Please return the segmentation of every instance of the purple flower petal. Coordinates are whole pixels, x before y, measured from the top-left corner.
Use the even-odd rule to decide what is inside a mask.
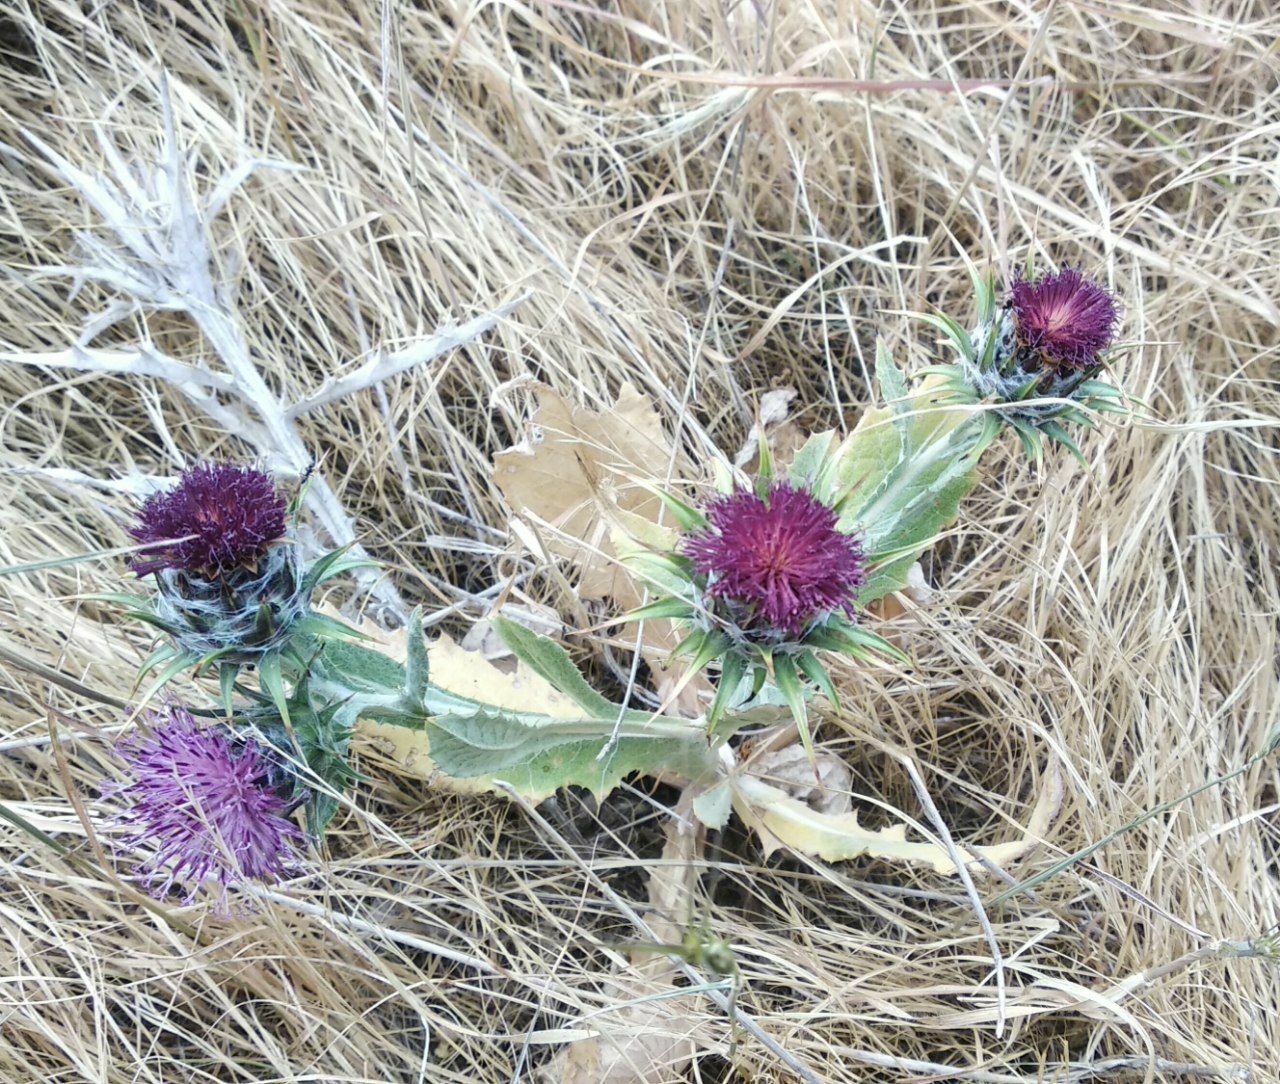
[[[135,572],[146,574],[169,568],[212,575],[240,567],[253,567],[272,543],[283,537],[286,530],[286,506],[269,475],[257,469],[226,462],[196,464],[184,472],[175,487],[148,497],[130,534],[141,543],[172,542],[168,545],[144,551],[131,563]]]
[[[1114,297],[1102,286],[1087,278],[1076,269],[1067,267],[1057,273],[1015,282],[1011,289],[1011,301],[1019,342],[1026,348],[1039,354],[1052,366],[1070,369],[1085,369],[1097,363],[1098,355],[1113,343],[1119,311]]]
[[[716,500],[707,510],[709,525],[686,538],[683,550],[708,581],[707,595],[744,607],[753,622],[769,630],[797,637],[810,622],[838,611],[852,615],[854,594],[865,580],[866,570],[862,551],[856,539],[836,530],[837,514],[807,491],[777,482],[764,499],[746,490]]]
[[[107,784],[103,793],[126,803],[114,821],[126,830],[116,844],[122,849],[148,851],[140,869],[153,894],[161,899],[176,882],[188,885],[184,903],[192,902],[201,884],[212,881],[224,906],[229,887],[247,880],[278,880],[298,867],[295,847],[303,840],[299,827],[285,816],[286,802],[269,783],[270,763],[254,743],[235,744],[222,728],[199,726],[186,708],[175,704],[149,717],[151,733],[123,742],[119,750],[131,777],[126,782]]]

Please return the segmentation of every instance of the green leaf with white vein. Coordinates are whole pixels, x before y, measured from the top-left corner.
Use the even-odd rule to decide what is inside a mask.
[[[554,688],[563,693],[592,715],[606,718],[617,715],[620,709],[590,686],[563,647],[553,641],[501,616],[495,616],[492,620],[494,627],[506,646],[522,661]]]
[[[862,526],[864,551],[871,566],[868,580],[858,598],[863,605],[905,585],[907,573],[913,562],[936,541],[942,531],[957,519],[959,502],[976,486],[976,458],[972,453],[977,442],[980,423],[968,422],[951,432],[948,437],[912,455],[889,474],[887,484],[868,506],[847,512],[842,529],[854,522]]]
[[[427,658],[414,656],[419,646],[408,644],[411,666],[406,667],[369,648],[348,644],[327,644],[312,666],[312,688],[328,702],[340,704],[371,726],[370,732],[393,751],[388,755],[417,777],[438,772],[457,780],[505,781],[530,800],[540,800],[563,786],[581,785],[603,795],[630,772],[669,773],[688,779],[702,777],[714,762],[704,728],[696,722],[619,708],[591,688],[561,646],[526,629],[499,620],[499,629],[522,663],[516,677],[493,669],[489,661],[451,647],[432,669],[468,691],[464,694],[424,681]],[[559,701],[563,715],[519,709],[522,702],[552,710],[552,701],[536,690],[539,685],[574,702]],[[526,699],[498,692],[500,682],[522,681]],[[507,706],[477,699],[487,690]],[[419,688],[409,689],[411,672]],[[414,621],[409,636],[420,635]]]
[[[907,402],[908,388],[905,375],[897,366],[882,339],[877,339],[876,348],[876,375],[882,397],[896,414],[910,413],[911,405]]]
[[[580,742],[582,737],[571,730],[534,726],[511,715],[485,709],[472,716],[442,715],[429,720],[428,730],[432,758],[440,769],[457,778],[471,778],[495,774],[523,760],[528,760],[559,744]]]
[[[685,738],[666,736],[646,737],[627,732],[605,750],[612,728],[600,722],[556,720],[533,726],[515,717],[485,711],[474,716],[439,716],[427,724],[432,762],[447,775],[460,779],[485,778],[505,783],[529,801],[539,801],[566,786],[583,786],[602,798],[630,773],[660,774],[669,773],[691,781],[711,778],[716,762],[705,739],[698,735]]]
[[[908,568],[957,516],[959,502],[977,484],[976,461],[990,430],[982,417],[942,410],[927,392],[905,401],[905,382],[881,344],[877,354],[877,368],[884,395],[895,400],[890,409],[870,410],[835,453],[834,485],[840,530],[860,530],[864,551],[872,567],[869,580],[858,596],[862,606],[905,585]]]
[[[405,667],[377,651],[348,642],[336,641],[326,643],[313,662],[312,676],[334,683],[354,693],[392,694],[404,688],[406,679]]]

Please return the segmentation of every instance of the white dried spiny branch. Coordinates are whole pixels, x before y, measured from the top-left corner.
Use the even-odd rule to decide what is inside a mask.
[[[286,408],[286,418],[292,419],[380,383],[387,379],[423,365],[471,341],[496,326],[499,321],[513,312],[532,296],[532,291],[527,291],[497,309],[459,325],[444,324],[433,334],[417,340],[402,349],[391,351],[375,351],[369,359],[347,376],[329,379],[318,391]]]
[[[70,468],[31,466],[17,466],[0,469],[0,474],[16,477],[39,477],[54,484],[71,488],[85,487],[106,492],[126,494],[141,500],[160,489],[166,488],[177,480],[173,477],[151,476],[133,471],[114,479],[98,477]]]
[[[128,163],[100,125],[94,127],[110,173],[88,173],[29,132],[24,136],[99,215],[116,242],[82,230],[76,234],[85,262],[44,268],[39,273],[72,276],[76,292],[86,280],[108,286],[125,295],[86,321],[78,343],[61,352],[3,352],[0,361],[50,368],[155,378],[165,382],[228,433],[251,445],[268,468],[297,479],[306,473],[315,460],[294,424],[295,418],[434,360],[491,330],[530,296],[527,292],[494,311],[458,325],[449,324],[396,350],[378,351],[347,376],[329,379],[320,390],[293,404],[272,393],[254,360],[231,300],[215,280],[207,223],[222,209],[235,191],[259,168],[298,170],[290,163],[256,157],[231,169],[216,183],[201,207],[197,205],[190,180],[192,160],[179,146],[167,75],[159,82],[164,135],[158,163]],[[145,342],[130,350],[95,350],[87,344],[106,328],[142,308],[186,313],[203,333],[224,368],[220,371],[170,358]],[[332,545],[349,546],[354,556],[362,555],[354,526],[326,479],[313,474],[304,501]],[[405,620],[407,610],[392,584],[372,571],[361,572],[361,583],[382,606],[383,615]]]

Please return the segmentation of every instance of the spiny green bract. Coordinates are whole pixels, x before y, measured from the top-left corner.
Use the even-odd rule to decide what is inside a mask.
[[[669,618],[687,631],[673,655],[690,659],[681,685],[703,670],[718,670],[717,688],[707,714],[708,726],[724,731],[728,713],[760,697],[768,682],[792,713],[807,749],[812,752],[806,705],[815,688],[837,706],[839,698],[818,652],[831,651],[861,659],[878,654],[902,658],[895,648],[857,623],[857,595],[866,579],[867,562],[857,530],[840,527],[844,492],[837,483],[838,459],[831,455],[831,433],[806,445],[785,478],[779,478],[766,442],[760,441],[761,459],[753,484],[724,475],[719,496],[700,511],[666,492],[656,490],[682,532],[675,548],[665,552],[646,551],[628,558],[629,564],[663,596],[627,615],[630,620]]]
[[[998,301],[994,278],[983,275],[970,263],[977,316],[976,327],[970,332],[947,314],[923,313],[917,317],[941,332],[958,357],[957,363],[928,367],[921,374],[941,378],[930,394],[935,402],[965,405],[987,404],[1017,434],[1029,458],[1042,459],[1044,439],[1061,444],[1080,460],[1083,456],[1063,423],[1094,427],[1093,412],[1128,414],[1121,390],[1098,378],[1113,346],[1118,316],[1116,300],[1104,287],[1070,266],[1055,273],[1029,274],[1013,282],[1003,302]]]
[[[305,671],[310,641],[357,636],[347,626],[311,611],[311,596],[318,585],[340,574],[372,563],[347,559],[341,550],[329,553],[304,568],[293,536],[298,503],[287,506],[269,475],[255,468],[215,461],[188,468],[173,487],[147,499],[132,532],[145,546],[133,563],[134,571],[154,586],[153,596],[116,595],[98,596],[124,605],[130,615],[163,631],[169,640],[154,651],[141,668],[138,681],[158,671],[147,697],[187,669],[219,668],[225,710],[230,714],[233,689],[242,666],[256,666],[261,685],[287,720],[288,704],[283,673],[286,667]]]

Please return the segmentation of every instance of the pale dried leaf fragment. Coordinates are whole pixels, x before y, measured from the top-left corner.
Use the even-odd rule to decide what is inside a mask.
[[[955,875],[958,869],[947,849],[933,842],[907,840],[905,826],[897,823],[875,831],[861,826],[856,813],[824,813],[748,772],[734,780],[734,810],[759,835],[766,857],[783,846],[828,861],[843,861],[864,855],[928,865],[940,874]],[[1041,781],[1041,789],[1021,837],[1002,844],[963,848],[975,856],[975,866],[982,860],[1000,867],[1028,853],[1042,842],[1062,803],[1063,787],[1060,767],[1052,759]]]
[[[538,407],[532,419],[534,433],[529,439],[495,456],[493,478],[513,512],[551,524],[557,535],[547,541],[554,554],[571,561],[579,571],[578,590],[587,599],[610,598],[625,608],[640,604],[639,586],[617,562],[611,533],[633,518],[656,523],[662,502],[650,492],[629,480],[629,475],[648,480],[664,480],[672,464],[672,448],[654,406],[632,385],[624,384],[613,407],[604,413],[570,405],[552,388],[540,384],[536,390]]]
[[[791,460],[806,436],[790,418],[791,405],[797,394],[796,390],[788,385],[765,393],[759,398],[756,422],[734,458],[734,466],[741,469],[748,467],[757,458],[762,431],[766,437],[776,460],[785,463]]]
[[[849,813],[852,808],[852,772],[843,760],[829,752],[820,752],[811,757],[801,745],[794,743],[761,753],[751,759],[750,771],[753,776],[785,791],[790,797],[807,805],[824,815],[837,816]]]
[[[934,593],[924,576],[923,567],[919,561],[914,561],[907,570],[905,586],[899,591],[891,592],[871,603],[866,609],[882,621],[891,621],[911,612],[901,596],[905,595],[916,605],[926,609],[931,608],[934,600]]]
[[[516,517],[525,517],[550,526],[553,533],[531,531],[515,519],[512,530],[536,554],[545,551],[570,561],[576,569],[578,595],[585,600],[610,600],[625,612],[645,602],[643,586],[617,559],[639,548],[663,549],[675,545],[678,537],[669,525],[659,524],[662,501],[636,480],[663,485],[678,461],[655,407],[632,385],[624,384],[611,410],[601,412],[570,406],[552,387],[536,386],[538,407],[532,419],[532,437],[495,456],[493,478]],[[681,638],[670,621],[645,621],[641,654],[655,671],[660,696],[677,683],[680,673],[667,673],[668,657]],[[699,697],[707,690],[705,679],[699,678],[687,685],[672,708],[690,715],[697,714]]]
[[[568,630],[556,612],[550,608],[536,603],[525,602],[520,605],[504,604],[498,611],[499,615],[542,635],[557,639]],[[513,653],[498,632],[491,618],[483,618],[473,623],[461,641],[461,647],[466,651],[479,653],[489,662],[497,664],[502,660],[512,660]],[[506,668],[510,663],[503,662],[501,668]]]
[[[697,1018],[682,1010],[677,1002],[638,1000],[654,993],[653,983],[630,982],[615,984],[615,996],[636,1002],[611,1014],[616,1020],[599,1030],[598,1036],[572,1043],[542,1078],[549,1084],[676,1084],[686,1080],[687,1068],[697,1050],[691,1034],[699,1027]]]

